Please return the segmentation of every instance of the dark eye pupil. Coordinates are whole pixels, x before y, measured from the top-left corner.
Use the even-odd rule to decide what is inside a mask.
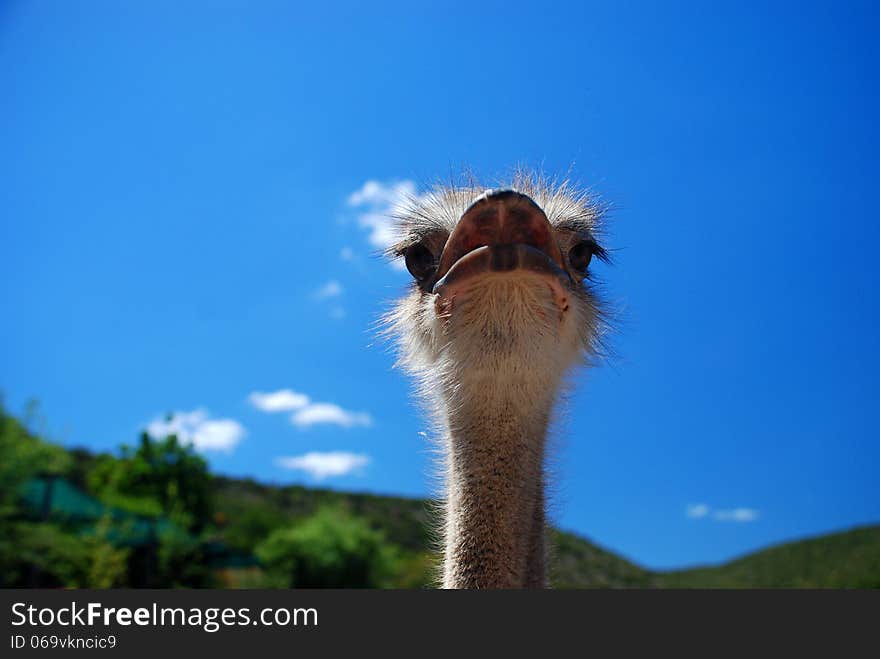
[[[593,245],[588,241],[582,241],[575,245],[569,252],[569,260],[573,269],[579,272],[586,272],[591,260],[593,253]]]
[[[404,256],[407,269],[416,280],[422,281],[428,278],[433,272],[435,268],[435,260],[433,254],[423,244],[419,243],[408,247]]]

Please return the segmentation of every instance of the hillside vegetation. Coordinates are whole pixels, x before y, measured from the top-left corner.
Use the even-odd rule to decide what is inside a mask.
[[[62,449],[30,432],[26,424],[0,410],[0,586],[129,587],[365,587],[424,588],[434,586],[437,564],[432,531],[436,525],[436,505],[431,501],[292,486],[281,486],[211,475],[204,460],[172,436],[158,440],[143,435],[135,446],[123,446],[116,455]],[[558,588],[740,588],[757,587],[880,588],[880,526],[870,526],[771,547],[719,566],[667,572],[651,572],[572,533],[552,530],[551,584]]]
[[[765,549],[716,567],[697,568],[660,574],[658,584],[665,587],[688,588],[880,588],[880,526],[866,526],[846,531],[787,543]]]
[[[795,541],[763,550],[719,566],[664,572],[647,570],[577,535],[557,530],[552,531],[551,581],[556,588],[640,588],[649,587],[694,588],[880,588],[880,529],[879,525],[859,528],[814,538]],[[267,529],[285,519],[305,518],[327,504],[339,506],[367,519],[376,528],[383,530],[388,540],[410,552],[424,552],[430,545],[429,529],[433,528],[432,501],[304,488],[299,486],[279,487],[226,478],[217,478],[217,506],[232,519],[239,515],[243,520],[258,509]],[[256,529],[239,530],[237,524],[230,522],[225,538],[243,549],[249,549],[240,539],[251,537]],[[427,553],[424,563],[431,564]]]

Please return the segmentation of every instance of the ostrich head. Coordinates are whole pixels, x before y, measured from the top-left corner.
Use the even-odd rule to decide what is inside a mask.
[[[519,175],[510,187],[489,190],[472,185],[461,187],[439,187],[397,209],[401,239],[388,250],[390,256],[403,258],[414,283],[388,319],[399,343],[401,364],[430,383],[448,375],[453,377],[489,369],[503,377],[508,371],[562,375],[573,363],[598,353],[605,325],[602,307],[593,285],[590,267],[594,258],[607,261],[607,253],[599,243],[602,209],[584,192],[573,190],[566,183],[555,185],[538,178]]]
[[[388,252],[403,259],[414,282],[388,318],[391,329],[398,339],[401,365],[418,377],[441,432],[446,492],[444,585],[454,587],[514,587],[543,585],[543,475],[544,441],[551,412],[565,374],[574,364],[597,353],[604,325],[602,310],[591,279],[591,261],[608,258],[598,240],[601,212],[585,193],[529,176],[518,176],[509,187],[488,190],[475,185],[437,188],[399,210],[400,240]]]

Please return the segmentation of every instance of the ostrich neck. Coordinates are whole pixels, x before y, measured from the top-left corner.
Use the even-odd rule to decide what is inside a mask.
[[[470,383],[447,397],[447,490],[445,528],[445,552],[443,586],[449,588],[539,588],[545,586],[545,522],[543,468],[546,432],[553,400],[548,393],[553,387],[540,389],[520,383],[508,382],[500,389],[495,375]]]

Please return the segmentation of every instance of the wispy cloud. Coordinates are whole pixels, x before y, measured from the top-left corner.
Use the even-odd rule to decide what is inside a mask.
[[[713,515],[714,519],[721,521],[748,522],[756,520],[759,516],[759,511],[751,508],[740,507],[738,508],[723,510],[716,510]]]
[[[759,510],[745,507],[740,507],[729,509],[721,509],[713,510],[708,504],[702,503],[690,504],[685,508],[685,513],[688,518],[695,519],[711,518],[717,521],[750,522],[759,518]]]
[[[347,201],[348,206],[358,210],[357,221],[360,226],[369,231],[368,241],[375,248],[384,249],[397,241],[397,232],[392,215],[410,199],[417,199],[417,188],[415,182],[408,180],[384,183],[376,180],[368,180],[361,188],[350,195]],[[395,267],[402,267],[395,260]]]
[[[295,392],[290,389],[284,389],[273,392],[253,392],[249,395],[248,399],[253,406],[264,412],[281,412],[297,410],[304,407],[309,404],[309,397],[301,393]]]
[[[347,428],[358,426],[372,426],[372,419],[368,413],[357,413],[345,410],[337,405],[330,403],[312,403],[291,415],[291,421],[296,427],[305,428],[320,424],[332,424]]]
[[[147,433],[155,438],[162,438],[172,434],[176,435],[181,442],[193,445],[197,450],[231,452],[235,447],[247,434],[245,428],[237,421],[233,419],[212,419],[205,409],[197,409],[189,412],[174,412],[170,417],[159,417],[151,421],[147,427]]]
[[[352,261],[354,257],[354,252],[351,247],[345,246],[340,251],[339,256],[341,260],[346,261]]]
[[[314,292],[313,296],[317,299],[321,300],[340,296],[343,291],[341,284],[335,280],[330,280]]]
[[[373,419],[368,413],[348,411],[333,403],[323,402],[313,402],[307,395],[288,389],[284,389],[274,392],[252,392],[248,398],[252,405],[263,412],[294,412],[290,418],[291,423],[297,427],[305,429],[315,425],[326,424],[335,425],[346,428],[372,425]]]
[[[330,280],[312,293],[313,299],[327,303],[340,297],[343,293],[343,287],[337,280]],[[344,308],[341,304],[335,303],[331,308],[329,312],[330,317],[336,320],[340,320],[346,317],[346,313]]]
[[[276,463],[286,469],[304,471],[310,475],[316,480],[322,480],[331,477],[343,476],[363,468],[371,461],[367,455],[338,451],[333,452],[311,452],[298,456],[281,457],[277,458]]]

